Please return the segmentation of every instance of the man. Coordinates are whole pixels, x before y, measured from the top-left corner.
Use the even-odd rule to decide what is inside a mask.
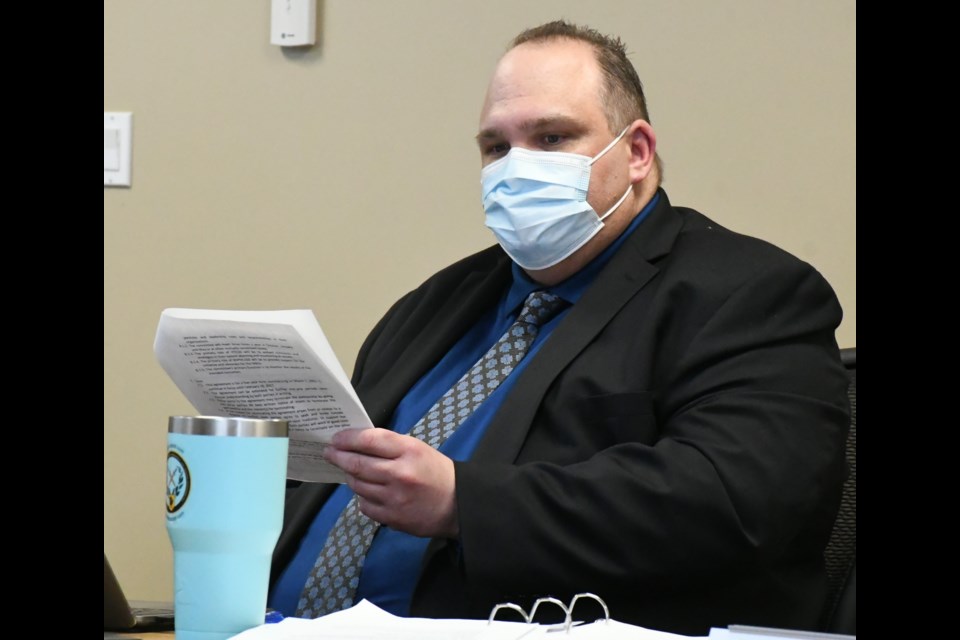
[[[271,605],[294,615],[319,616],[365,597],[396,613],[440,617],[485,617],[495,603],[592,591],[606,600],[615,619],[696,635],[734,622],[806,628],[816,625],[824,586],[822,553],[835,511],[844,472],[842,450],[847,420],[845,384],[833,335],[842,313],[830,287],[810,266],[761,241],[734,234],[692,210],[672,207],[660,185],[661,169],[639,79],[619,41],[560,21],[521,33],[496,67],[482,110],[479,135],[485,219],[501,244],[449,266],[396,303],[374,329],[360,351],[352,381],[373,422],[387,429],[343,432],[335,438],[327,459],[350,473],[348,487],[302,486],[290,498],[277,551]]]

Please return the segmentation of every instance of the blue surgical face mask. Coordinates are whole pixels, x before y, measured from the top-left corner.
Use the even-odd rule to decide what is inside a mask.
[[[628,126],[612,142],[593,158],[573,153],[531,150],[514,147],[503,157],[483,168],[481,173],[482,201],[486,216],[486,226],[492,230],[503,249],[518,265],[529,270],[539,270],[558,264],[588,242],[604,226],[603,220],[617,209],[631,191],[631,184],[619,200],[600,217],[586,200],[592,165],[625,135]]]

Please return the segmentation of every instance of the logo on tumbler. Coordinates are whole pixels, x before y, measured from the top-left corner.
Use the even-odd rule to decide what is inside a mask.
[[[167,512],[171,514],[180,510],[186,502],[190,492],[191,482],[189,470],[185,461],[176,451],[169,450],[167,461],[167,497],[166,506]]]

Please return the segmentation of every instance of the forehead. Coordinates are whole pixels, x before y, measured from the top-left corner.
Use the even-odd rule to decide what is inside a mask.
[[[491,79],[481,114],[481,129],[502,127],[513,121],[528,121],[543,117],[547,113],[590,121],[604,118],[601,101],[602,75],[593,50],[589,44],[569,39],[558,39],[544,42],[522,44],[508,51],[500,60]]]

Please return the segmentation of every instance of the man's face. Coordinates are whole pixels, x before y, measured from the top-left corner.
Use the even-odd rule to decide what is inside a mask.
[[[513,147],[576,153],[592,157],[601,151],[619,132],[611,132],[600,99],[602,75],[591,47],[579,41],[559,39],[553,41],[522,44],[508,51],[500,61],[491,80],[481,115],[478,141],[483,167],[502,157]],[[596,212],[604,213],[615,203],[628,187],[629,145],[622,140],[593,165],[587,200]]]
[[[490,83],[480,116],[480,132],[477,136],[483,167],[501,158],[513,147],[542,151],[562,151],[595,157],[620,133],[611,131],[600,101],[602,75],[591,45],[575,40],[559,39],[553,41],[523,44],[510,50],[501,59]],[[587,201],[600,216],[609,211],[631,187],[631,137],[629,133],[592,165]],[[538,270],[526,270],[532,279],[549,286],[562,281],[575,273],[607,247],[626,227],[640,208],[633,192],[605,221],[601,231],[571,255],[552,267]]]

